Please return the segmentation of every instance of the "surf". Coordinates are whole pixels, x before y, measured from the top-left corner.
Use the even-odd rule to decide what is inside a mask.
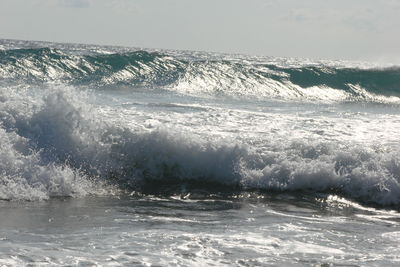
[[[122,52],[111,51],[107,53],[90,52],[78,53],[49,47],[0,50],[0,76],[3,82],[11,84],[17,84],[21,82],[38,84],[52,82],[84,87],[109,89],[128,88],[144,88],[148,90],[168,90],[188,95],[215,96],[226,96],[264,99],[273,98],[285,100],[347,102],[356,102],[399,103],[400,83],[400,69],[396,67],[385,67],[381,68],[374,66],[365,68],[342,65],[338,62],[316,62],[306,64],[299,60],[279,60],[268,58],[245,59],[228,57],[223,55],[211,55],[206,59],[202,56],[185,55],[163,51],[151,51],[141,50]]]
[[[76,196],[90,194],[105,194],[115,188],[131,191],[152,192],[149,185],[159,184],[153,191],[160,193],[157,188],[164,188],[165,192],[186,193],[200,189],[212,192],[217,184],[223,193],[227,191],[235,192],[259,190],[263,192],[293,192],[332,193],[341,195],[366,203],[391,206],[400,204],[400,193],[399,174],[400,166],[398,149],[366,147],[358,144],[312,140],[308,141],[289,138],[284,144],[272,136],[266,139],[271,143],[254,146],[227,138],[208,138],[202,133],[203,140],[195,134],[177,129],[158,127],[154,129],[140,130],[117,126],[101,119],[98,108],[90,104],[91,94],[72,87],[60,86],[41,90],[33,96],[29,91],[19,91],[10,96],[8,89],[2,89],[0,136],[2,145],[0,170],[2,174],[1,199],[45,199],[56,196]],[[181,188],[182,192],[177,192],[176,188]]]
[[[83,197],[89,195],[116,195],[131,192],[162,195],[199,193],[210,196],[214,194],[237,195],[248,192],[257,192],[261,194],[302,192],[306,195],[338,195],[364,204],[391,207],[400,205],[400,169],[398,137],[398,68],[382,68],[360,65],[356,66],[335,62],[311,62],[298,60],[175,51],[159,51],[57,44],[40,47],[43,43],[26,46],[2,40],[9,46],[3,46],[0,55],[0,198],[10,200],[45,200],[55,197]]]

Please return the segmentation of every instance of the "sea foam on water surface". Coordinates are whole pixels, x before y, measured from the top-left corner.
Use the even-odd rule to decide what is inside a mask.
[[[107,192],[107,185],[116,183],[119,187],[139,190],[148,181],[155,181],[159,184],[197,182],[210,183],[210,190],[215,183],[231,188],[254,189],[280,191],[333,192],[364,202],[385,205],[396,205],[400,203],[400,166],[398,150],[377,149],[356,144],[338,143],[321,140],[299,140],[290,136],[289,130],[285,142],[275,142],[273,133],[263,133],[262,142],[241,142],[237,140],[208,138],[209,129],[195,134],[170,127],[163,129],[162,125],[153,130],[142,131],[116,125],[100,116],[97,105],[93,104],[96,92],[89,93],[67,86],[46,85],[42,88],[14,90],[7,87],[1,88],[0,138],[2,147],[0,169],[2,176],[0,192],[2,199],[44,199],[54,196],[80,196],[88,194],[103,194]]]
[[[335,193],[367,203],[383,205],[398,205],[400,201],[400,167],[398,137],[400,72],[398,67],[366,67],[339,62],[314,62],[291,59],[281,59],[172,51],[149,51],[124,48],[70,45],[1,40],[0,63],[0,199],[47,199],[53,196],[81,196],[89,194],[114,194],[115,188],[151,192],[151,186],[156,186],[155,190],[166,190],[165,194],[200,187],[206,191],[215,189],[235,192],[242,190],[302,191],[311,194],[319,192]]]

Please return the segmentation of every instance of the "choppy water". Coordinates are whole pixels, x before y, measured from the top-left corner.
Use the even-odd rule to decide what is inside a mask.
[[[400,116],[400,68],[345,61],[322,61],[174,51],[156,51],[127,48],[5,40],[0,40],[0,196],[1,201],[0,264],[11,265],[47,264],[132,265],[308,265],[396,265],[399,261],[400,147],[399,142]]]
[[[397,266],[400,260],[398,242],[400,217],[398,213],[364,208],[340,198],[330,197],[326,200],[310,198],[306,196],[283,194],[277,195],[273,194],[263,198],[231,199],[212,198],[196,200],[139,196],[119,198],[111,197],[92,197],[73,199],[52,199],[46,202],[32,203],[1,203],[0,264],[20,266],[25,264],[54,265],[120,266],[124,265],[187,266],[262,266],[270,265],[301,266]]]

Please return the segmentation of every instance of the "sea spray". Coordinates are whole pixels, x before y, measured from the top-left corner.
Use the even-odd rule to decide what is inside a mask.
[[[398,151],[380,150],[347,144],[290,139],[284,143],[276,143],[272,136],[261,152],[255,147],[232,140],[200,140],[194,135],[171,128],[164,130],[162,126],[150,131],[134,131],[124,127],[119,127],[103,121],[96,111],[96,107],[88,103],[93,96],[89,93],[63,86],[50,87],[33,96],[28,94],[21,96],[22,90],[14,97],[3,98],[2,103],[1,129],[2,139],[2,173],[3,198],[12,199],[33,199],[59,195],[70,196],[96,192],[89,183],[94,179],[106,184],[117,184],[122,188],[139,191],[149,181],[168,184],[200,182],[210,189],[216,184],[230,188],[240,188],[244,190],[302,191],[338,193],[361,201],[385,205],[394,205],[400,203],[399,171],[400,167]],[[3,88],[2,95],[8,90]]]

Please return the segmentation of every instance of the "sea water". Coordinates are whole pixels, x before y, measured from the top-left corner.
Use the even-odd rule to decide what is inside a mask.
[[[176,266],[263,266],[274,265],[297,266],[330,266],[399,265],[400,246],[400,68],[357,62],[279,58],[184,51],[165,51],[133,48],[7,40],[0,41],[0,265],[11,266],[82,265],[117,266]]]

